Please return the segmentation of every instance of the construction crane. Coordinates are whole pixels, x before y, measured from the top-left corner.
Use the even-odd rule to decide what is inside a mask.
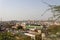
[[[42,15],[40,16],[42,16],[47,12],[48,12],[50,9],[53,14],[52,17],[48,18],[48,20],[56,21],[56,20],[60,19],[60,5],[56,6],[58,5],[53,5],[46,3],[48,2],[43,2],[43,1],[41,2],[49,6],[51,8],[46,9]],[[57,13],[56,14],[56,12],[57,12]]]

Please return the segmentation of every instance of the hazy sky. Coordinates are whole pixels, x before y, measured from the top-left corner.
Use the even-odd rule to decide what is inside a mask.
[[[47,19],[49,16],[50,18],[51,12],[48,11],[45,15],[41,17],[40,15],[47,9],[50,8],[45,4],[40,1],[42,0],[0,0],[0,20],[2,17],[2,20],[25,20],[32,19],[34,20]],[[43,0],[43,1],[53,5],[57,4],[55,5],[60,5],[60,0]]]

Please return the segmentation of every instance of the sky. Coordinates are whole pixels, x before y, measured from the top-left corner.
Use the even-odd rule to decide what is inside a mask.
[[[60,0],[0,0],[0,21],[1,19],[5,21],[10,20],[30,20],[28,19],[35,20],[45,20],[49,17],[50,17],[52,13],[49,11],[46,13],[44,14],[46,15],[41,16],[41,13],[42,15],[44,11],[49,8],[49,6],[41,2],[43,1],[49,3],[47,4],[56,5],[60,5]]]

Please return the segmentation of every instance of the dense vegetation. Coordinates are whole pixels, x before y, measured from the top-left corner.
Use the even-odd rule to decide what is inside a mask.
[[[14,35],[10,32],[0,32],[0,40],[30,40],[31,38],[30,37],[17,34]]]
[[[60,25],[51,25],[48,29],[48,31],[52,33],[56,33],[59,32],[60,34]]]

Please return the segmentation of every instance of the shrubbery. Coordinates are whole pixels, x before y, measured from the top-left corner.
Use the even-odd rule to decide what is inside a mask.
[[[48,32],[54,33],[54,34],[58,32],[60,32],[60,25],[52,25],[48,28]]]
[[[15,37],[9,32],[0,32],[0,40],[15,40]]]
[[[32,39],[28,36],[17,34],[14,35],[10,32],[0,32],[0,40],[30,40]]]

